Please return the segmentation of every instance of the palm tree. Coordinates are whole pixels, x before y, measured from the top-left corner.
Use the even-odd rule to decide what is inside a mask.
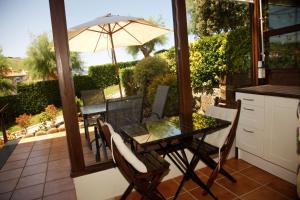
[[[27,57],[25,61],[25,63],[32,71],[34,76],[38,78],[42,78],[44,80],[50,80],[57,79],[57,69],[55,57],[55,53],[53,49],[53,42],[49,41],[47,34],[43,34],[35,38],[30,46],[27,51]],[[82,62],[78,53],[72,52],[71,53],[71,61],[73,70],[80,71],[82,71],[81,64],[82,66]]]
[[[2,49],[0,47],[0,96],[7,95],[11,94],[14,90],[15,89],[14,85],[13,85],[11,80],[6,78],[5,75],[8,69],[7,64],[7,60],[2,53]]]
[[[144,56],[145,58],[150,56],[150,54],[154,51],[156,46],[159,45],[163,45],[166,43],[167,39],[168,38],[164,35],[159,37],[158,37],[142,45],[138,46],[130,46],[126,48],[127,52],[128,53],[132,55],[135,58],[140,51]],[[159,19],[150,18],[149,21],[153,22],[155,24],[162,26],[164,26],[164,24],[161,17],[157,18]]]

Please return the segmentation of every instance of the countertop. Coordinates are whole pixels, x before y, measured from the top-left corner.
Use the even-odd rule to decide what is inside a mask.
[[[296,98],[300,99],[300,86],[291,86],[273,85],[259,85],[261,86],[256,86],[241,88],[236,89],[237,92],[247,93],[256,94],[266,95],[273,96],[278,96],[283,97]]]

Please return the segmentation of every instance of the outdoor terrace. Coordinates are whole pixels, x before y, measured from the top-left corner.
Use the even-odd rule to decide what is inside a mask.
[[[58,199],[71,200],[76,199],[76,190],[72,179],[70,176],[70,164],[65,133],[61,132],[55,134],[21,139],[3,167],[0,171],[0,200],[35,199]],[[262,199],[297,199],[296,190],[296,186],[274,176],[242,160],[232,158],[225,164],[225,168],[237,178],[237,183],[233,184],[220,175],[212,188],[213,193],[220,199],[253,199],[257,200]],[[211,196],[202,196],[202,189],[197,185],[189,181],[184,187],[178,199],[183,200],[211,199]],[[181,180],[181,176],[161,182],[158,190],[168,199],[172,199]],[[95,162],[95,158],[93,153],[87,146],[83,139],[83,147],[84,157],[87,164]],[[209,168],[202,168],[196,172],[203,181],[207,180],[210,172]],[[129,196],[129,200],[140,199],[139,193],[134,192]]]

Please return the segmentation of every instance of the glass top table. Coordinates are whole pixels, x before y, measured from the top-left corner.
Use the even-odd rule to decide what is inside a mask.
[[[226,127],[230,125],[230,122],[215,118],[214,118],[199,114],[193,114],[193,127],[192,131],[187,133],[183,133],[180,129],[179,121],[179,117],[173,117],[161,120],[151,121],[146,122],[142,124],[135,124],[122,127],[121,131],[124,136],[131,139],[141,146],[145,146],[158,143],[172,140],[177,139],[182,139],[194,136],[200,136],[204,134],[208,134],[214,132],[218,130]]]

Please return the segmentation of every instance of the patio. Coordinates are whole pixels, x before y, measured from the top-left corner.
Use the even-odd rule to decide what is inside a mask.
[[[41,136],[33,138],[25,138],[20,141],[0,172],[0,200],[10,199],[14,200],[19,199],[25,200],[26,199],[76,199],[76,193],[72,178],[70,178],[70,164],[65,133],[61,132],[56,134]],[[238,182],[234,185],[220,175],[211,190],[221,199],[297,199],[296,190],[296,186],[280,179],[258,168],[253,166],[242,160],[232,158],[225,164],[225,168],[235,176]],[[184,200],[211,199],[211,196],[202,196],[202,190],[190,180],[184,187],[178,199]],[[172,199],[181,180],[181,176],[161,182],[158,190],[168,199]],[[83,149],[85,161],[88,164],[94,162],[94,155],[83,141]],[[206,167],[196,172],[202,180],[207,180],[210,170]],[[139,195],[134,191],[128,199],[140,199]]]

